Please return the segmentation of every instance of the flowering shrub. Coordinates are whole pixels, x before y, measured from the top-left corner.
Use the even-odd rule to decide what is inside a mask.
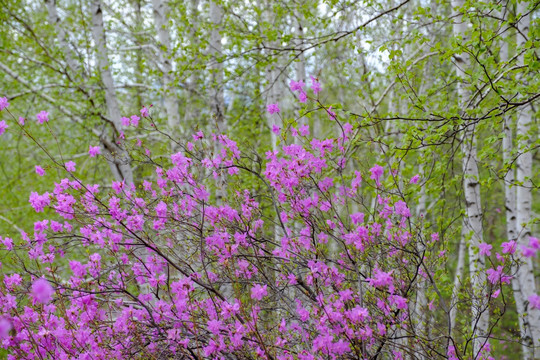
[[[419,175],[404,180],[397,170],[373,164],[367,175],[354,168],[351,158],[358,132],[351,124],[342,124],[333,110],[323,108],[342,129],[335,137],[320,139],[310,137],[307,125],[275,131],[281,135],[292,134],[297,140],[289,144],[283,136],[280,146],[268,152],[262,170],[228,135],[197,132],[183,148],[163,161],[152,158],[149,151],[133,150],[133,156],[155,167],[154,176],[134,185],[116,181],[109,188],[79,180],[75,161],[57,165],[66,176],[44,193],[32,192],[28,200],[36,212],[43,213],[43,220],[35,223],[33,231],[23,232],[17,238],[1,237],[2,251],[17,255],[20,260],[18,272],[4,270],[0,292],[0,340],[10,359],[113,359],[224,358],[303,359],[351,358],[374,359],[386,355],[399,359],[417,354],[455,359],[472,348],[454,338],[445,318],[451,308],[439,290],[435,271],[445,260],[437,234],[424,234],[421,219],[412,218],[404,193],[417,190]],[[503,253],[487,273],[494,300],[502,284],[510,283],[510,258],[516,247],[505,243]],[[153,120],[145,107],[139,117],[124,118],[126,126]],[[437,322],[427,335],[420,313],[433,312]],[[293,82],[290,87],[299,93],[301,102],[307,101],[303,82]],[[244,182],[246,174],[257,179],[259,186],[255,194]],[[489,358],[488,338],[477,358]],[[40,124],[49,121],[46,111],[37,114]],[[216,187],[227,188],[227,197],[216,196]],[[100,156],[99,147],[89,147],[89,156]],[[417,300],[421,293],[431,301],[423,305]],[[277,103],[267,108],[272,113],[280,112]],[[479,250],[488,255],[492,248],[484,245]],[[316,79],[311,79],[318,93],[320,86]],[[36,165],[37,175],[43,175],[44,169]],[[538,242],[531,241],[531,249],[538,250]],[[538,298],[530,301],[538,307]]]

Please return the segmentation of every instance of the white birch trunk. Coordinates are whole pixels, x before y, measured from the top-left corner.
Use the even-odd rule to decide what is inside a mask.
[[[463,171],[464,177],[463,181],[466,211],[464,221],[465,235],[470,236],[469,253],[470,273],[473,297],[471,306],[473,338],[473,355],[476,356],[480,351],[487,338],[489,326],[489,311],[486,287],[485,259],[477,250],[479,244],[483,242],[483,231],[479,176],[477,160],[477,143],[474,126],[471,124],[467,124],[463,134],[462,150],[463,154]],[[458,104],[463,109],[470,95],[463,81],[467,70],[470,66],[469,53],[464,52],[455,56],[456,68],[456,75],[460,79],[457,86]],[[454,10],[454,21],[453,28],[454,36],[461,37],[465,42],[467,34],[467,25],[463,20],[461,11],[465,0],[452,0],[452,6]]]
[[[187,99],[184,105],[184,122],[185,126],[189,127],[191,122],[197,118],[195,97],[192,95],[195,93],[199,83],[198,71],[194,70],[198,62],[198,59],[191,59],[192,63],[192,70],[189,78]],[[194,49],[199,47],[199,41],[196,27],[199,22],[199,17],[198,0],[190,0],[189,5],[190,22],[189,25],[189,40],[192,48]]]
[[[210,1],[210,21],[212,25],[212,29],[210,35],[209,50],[211,65],[210,67],[212,80],[211,89],[211,101],[212,109],[215,114],[218,130],[218,132],[225,132],[227,126],[225,116],[225,108],[223,86],[223,65],[219,58],[222,53],[222,37],[220,33],[222,29],[223,14],[223,10],[220,5],[213,1]]]
[[[61,20],[58,14],[56,4],[56,0],[45,0],[46,5],[48,13],[48,19],[50,23],[54,25],[57,36],[57,39],[63,51],[65,60],[69,68],[73,73],[74,76],[76,76],[80,68],[79,64],[75,59],[75,55],[73,51],[69,45],[66,39],[66,33],[61,23]]]
[[[91,9],[92,13],[92,33],[96,48],[97,61],[101,76],[102,81],[105,88],[106,104],[108,112],[108,116],[114,127],[116,132],[120,132],[122,128],[121,119],[121,115],[114,86],[114,81],[110,69],[104,26],[103,22],[102,5],[101,0],[93,0]],[[120,176],[123,181],[127,184],[133,184],[133,175],[131,167],[129,154],[124,150],[120,148],[116,149],[105,149],[112,154],[114,163],[117,169],[116,177]]]
[[[515,179],[515,169],[510,166],[504,177],[505,193],[506,232],[508,241],[517,241],[516,203],[516,187],[513,186]],[[524,316],[525,316],[523,296],[519,282],[519,279],[516,275],[512,280],[512,285],[522,342],[522,358],[525,360],[533,359],[533,355],[529,344],[526,343],[532,339],[529,326],[525,327]],[[512,160],[513,138],[513,131],[511,127],[511,118],[503,114],[503,138],[502,142],[503,150],[503,160],[505,164],[509,164]],[[500,59],[501,63],[508,61],[508,42],[504,38],[501,43],[500,54]],[[517,267],[513,265],[512,274],[517,273]],[[500,15],[501,19],[506,12],[504,8]]]
[[[518,148],[519,152],[516,162],[516,181],[518,185],[516,191],[516,225],[518,249],[529,244],[530,230],[528,224],[531,219],[531,213],[532,195],[531,191],[532,163],[532,153],[528,148],[530,144],[530,137],[529,133],[532,121],[532,109],[530,105],[525,105],[518,114],[517,125]],[[536,293],[536,287],[533,269],[532,258],[522,258],[517,275],[521,291],[522,308],[521,309],[525,328],[529,327],[530,331],[525,330],[525,345],[534,346],[532,357],[536,358],[540,357],[540,310],[531,308],[527,298]],[[530,15],[522,17],[517,25],[519,29],[516,41],[517,51],[521,51],[528,38],[530,22]],[[527,13],[527,3],[519,2],[516,11],[519,16]],[[522,53],[518,58],[518,65],[524,65],[524,57]]]
[[[178,99],[173,84],[173,68],[171,58],[171,44],[168,21],[167,14],[169,11],[167,0],[152,0],[154,19],[156,29],[159,43],[159,62],[162,75],[164,99],[165,108],[167,115],[167,122],[170,129],[176,131],[180,129],[180,119]]]

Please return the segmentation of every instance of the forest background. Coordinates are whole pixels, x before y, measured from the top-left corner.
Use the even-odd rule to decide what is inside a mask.
[[[154,171],[141,162],[109,164],[112,155],[125,156],[113,143],[120,128],[127,142],[141,141],[157,157],[170,153],[175,143],[189,141],[196,132],[229,134],[263,166],[265,153],[292,138],[276,139],[274,128],[289,129],[307,123],[313,136],[323,138],[336,130],[336,118],[351,124],[358,136],[350,158],[352,168],[366,174],[375,162],[410,177],[419,174],[420,187],[407,194],[409,207],[424,229],[439,233],[444,262],[435,272],[445,299],[456,299],[470,287],[482,286],[474,276],[486,262],[480,244],[488,244],[495,248],[508,241],[529,245],[529,236],[539,234],[539,136],[537,119],[540,79],[538,1],[496,0],[311,1],[307,0],[276,1],[58,0],[33,1],[2,0],[0,4],[0,97],[7,97],[10,112],[32,124],[40,111],[48,110],[48,127],[33,126],[31,136],[11,123],[0,139],[0,234],[12,235],[42,219],[42,215],[33,212],[27,198],[31,191],[42,191],[60,175],[47,156],[76,161],[78,176],[84,182],[105,184],[117,179],[141,185]],[[494,354],[501,358],[531,357],[522,320],[527,315],[528,297],[514,295],[525,290],[510,286],[502,288],[503,296],[491,299],[505,314],[492,330]],[[538,258],[532,256],[520,265],[529,296],[536,294],[540,283]],[[162,130],[124,126],[122,118],[137,114],[145,106]],[[290,81],[322,85],[315,104],[302,102]],[[467,329],[471,312],[466,302],[453,316]],[[0,259],[6,272],[17,266],[10,252],[3,252]],[[225,199],[233,189],[209,183]],[[103,157],[87,157],[90,146],[100,146]],[[36,175],[35,165],[45,168],[45,176]],[[532,324],[530,332],[540,331],[540,323]],[[50,153],[36,150],[35,140]],[[279,104],[279,113],[272,112],[271,104]],[[252,183],[253,194],[257,194],[259,184]],[[0,120],[9,120],[3,111]]]

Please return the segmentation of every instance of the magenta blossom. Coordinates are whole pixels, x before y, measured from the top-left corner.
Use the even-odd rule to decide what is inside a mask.
[[[332,110],[332,106],[330,106],[327,110],[327,112],[329,116],[332,120],[335,120],[337,116],[335,112],[333,111]]]
[[[0,341],[9,337],[9,334],[12,328],[11,322],[4,318],[1,318],[0,321]]]
[[[370,283],[371,286],[376,287],[381,287],[392,286],[393,282],[393,279],[391,275],[393,271],[388,272],[384,272],[376,268],[374,271],[374,277],[366,280]]]
[[[267,296],[267,285],[261,286],[263,285],[257,284],[251,289],[251,298],[257,300],[262,300],[263,297]]]
[[[292,91],[303,91],[303,87],[305,86],[305,83],[302,81],[301,80],[297,82],[298,81],[291,80],[290,85],[291,92]]]
[[[3,119],[1,122],[0,120],[0,135],[2,135],[6,130],[9,126],[7,124]]]
[[[488,256],[492,255],[491,254],[492,245],[485,243],[480,243],[478,246],[480,255]]]
[[[384,168],[383,167],[379,165],[376,165],[369,170],[371,174],[370,178],[376,182],[377,186],[379,186],[381,185],[380,180],[384,172]]]
[[[95,156],[100,154],[101,152],[100,147],[98,146],[90,146],[89,149],[89,156],[91,157],[95,157]]]
[[[272,114],[281,112],[277,103],[275,104],[269,104],[267,105],[267,109],[268,113]]]
[[[44,169],[41,166],[37,165],[35,167],[35,171],[39,176],[43,176],[45,173]]]
[[[418,175],[414,175],[410,180],[410,184],[417,184],[419,180],[420,176],[417,174]]]
[[[501,244],[502,250],[503,253],[514,254],[516,249],[516,242],[514,241],[508,241],[510,242],[505,242]]]
[[[140,124],[139,123],[140,118],[136,115],[132,115],[131,118],[131,122],[130,122],[132,126],[136,127]]]
[[[75,165],[76,167],[76,163],[72,161],[69,161],[65,163],[66,170],[69,172],[75,172],[76,170]]]
[[[125,126],[126,127],[130,125],[130,119],[127,117],[121,117],[121,120],[120,118],[122,125],[123,126]]]
[[[530,304],[531,308],[536,309],[540,309],[540,296],[536,294],[532,294],[534,295],[529,296],[528,300]]]
[[[54,293],[54,289],[46,279],[40,278],[35,281],[32,285],[32,295],[35,301],[44,304],[46,304],[50,302]]]
[[[39,123],[42,124],[49,121],[48,116],[49,115],[48,112],[44,111],[40,111],[36,116]]]
[[[0,111],[1,111],[9,106],[9,103],[7,98],[5,97],[0,97]]]
[[[539,250],[540,248],[540,240],[538,238],[534,237],[531,236],[529,239],[529,247],[533,248],[531,249]]]
[[[311,76],[310,75],[311,81],[312,83],[311,88],[313,91],[316,96],[321,90],[321,86],[320,84],[315,77]]]
[[[148,108],[144,107],[141,109],[140,110],[141,116],[145,117],[149,117],[149,113]]]

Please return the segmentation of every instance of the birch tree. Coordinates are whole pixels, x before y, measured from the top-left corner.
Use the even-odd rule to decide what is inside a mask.
[[[519,110],[517,120],[517,133],[518,155],[516,161],[516,179],[517,183],[515,209],[515,222],[518,247],[522,248],[527,246],[531,234],[529,224],[531,217],[532,194],[531,190],[532,184],[531,180],[532,174],[532,153],[530,149],[530,131],[532,120],[532,108],[528,103]],[[517,276],[521,290],[517,292],[516,301],[521,300],[522,304],[517,305],[518,313],[523,319],[525,329],[523,333],[526,346],[533,346],[532,358],[538,358],[540,354],[540,310],[530,306],[529,298],[537,292],[534,276],[532,259],[528,257],[522,257]],[[518,65],[524,66],[524,46],[528,39],[530,20],[526,2],[518,2],[516,11],[519,20],[516,43],[518,53]]]
[[[91,8],[92,18],[92,33],[96,48],[96,57],[101,77],[105,90],[105,97],[108,115],[108,120],[113,126],[114,135],[112,134],[113,139],[122,129],[121,114],[117,98],[109,60],[103,18],[102,4],[101,0],[93,0]],[[112,155],[112,169],[116,178],[121,179],[128,184],[133,183],[133,176],[129,154],[118,145],[113,149],[106,148],[107,152]]]
[[[159,65],[162,75],[163,88],[165,108],[167,116],[167,122],[170,129],[175,130],[180,130],[180,119],[178,99],[174,85],[174,80],[171,50],[171,42],[169,30],[169,23],[167,15],[170,12],[167,0],[152,0],[154,20],[159,43]]]
[[[467,236],[470,236],[469,249],[470,275],[474,300],[471,304],[472,318],[471,326],[474,331],[473,345],[474,355],[478,355],[487,339],[489,324],[489,311],[484,288],[486,283],[485,264],[485,257],[478,252],[479,244],[483,243],[483,235],[482,212],[477,153],[477,139],[475,133],[475,125],[464,121],[464,128],[462,138],[463,166],[463,182],[465,206],[464,224]],[[461,115],[466,116],[466,105],[471,94],[466,85],[467,72],[471,67],[469,55],[465,50],[454,56],[456,74],[459,79],[457,89],[458,106],[462,110]],[[467,40],[467,23],[462,14],[465,9],[465,0],[452,0],[452,6],[454,10],[453,31],[455,36],[464,44]],[[467,240],[462,238],[462,242]]]
[[[211,81],[210,98],[211,96],[211,107],[216,119],[216,125],[220,132],[226,131],[225,103],[224,99],[223,66],[221,58],[222,54],[222,36],[220,32],[222,31],[222,24],[224,13],[220,4],[216,1],[210,1],[210,21],[212,28],[211,27],[209,46]]]

